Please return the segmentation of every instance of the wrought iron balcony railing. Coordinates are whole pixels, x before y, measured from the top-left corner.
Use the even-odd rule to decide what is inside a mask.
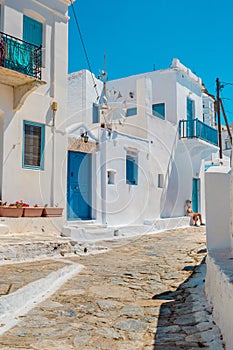
[[[211,127],[197,119],[192,119],[194,120],[180,120],[179,125],[179,135],[181,139],[199,138],[212,144],[217,146],[218,144],[218,134],[217,130]]]
[[[41,80],[42,52],[42,48],[1,32],[0,33],[0,66],[22,73],[33,77]]]

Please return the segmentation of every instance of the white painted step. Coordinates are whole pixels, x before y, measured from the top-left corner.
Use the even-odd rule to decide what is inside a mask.
[[[188,216],[184,216],[180,217],[166,218],[154,219],[150,219],[144,220],[144,224],[152,227],[153,225],[154,230],[158,230],[161,231],[178,228],[186,227],[190,226],[190,217]]]
[[[62,230],[62,235],[69,237],[73,240],[78,242],[93,241],[101,240],[106,239],[113,237],[114,237],[114,231],[115,230],[104,227],[98,226],[92,225],[94,226],[89,225],[91,226],[85,226],[81,227],[75,226],[64,226]]]
[[[16,325],[20,321],[22,316],[24,315],[38,304],[49,297],[65,283],[69,279],[73,277],[82,270],[83,266],[84,265],[71,263],[69,261],[69,265],[56,271],[51,273],[46,277],[30,283],[27,285],[19,289],[13,293],[6,296],[1,296],[0,301],[0,323],[3,325],[0,329],[0,335]]]
[[[138,225],[111,227],[107,227],[104,225],[91,225],[87,226],[80,227],[76,226],[65,226],[62,231],[62,234],[67,237],[69,237],[73,240],[79,242],[87,242],[89,241],[96,242],[94,241],[114,239],[125,237],[130,237],[147,234],[151,233],[150,227],[146,225]]]

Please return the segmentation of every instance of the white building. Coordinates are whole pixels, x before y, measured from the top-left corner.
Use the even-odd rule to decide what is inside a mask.
[[[193,198],[193,209],[205,214],[204,197],[204,159],[217,151],[217,132],[214,126],[214,100],[204,89],[201,79],[174,58],[169,69],[151,72],[107,82],[107,99],[108,108],[105,113],[99,107],[91,73],[85,70],[69,75],[68,94],[68,131],[70,138],[68,176],[68,220],[85,219],[94,219],[100,223],[111,225],[140,224],[153,222],[161,218],[182,217],[184,213],[184,204],[187,199]],[[105,103],[102,83],[95,78],[99,95]],[[85,134],[89,137],[88,142],[83,142]],[[202,106],[208,101],[208,110]]]
[[[21,199],[31,204],[65,206],[67,154],[67,141],[65,133],[65,127],[67,84],[67,40],[68,18],[67,13],[70,2],[66,0],[35,1],[31,0],[14,1],[10,0],[0,0],[0,122],[0,198],[9,203]]]

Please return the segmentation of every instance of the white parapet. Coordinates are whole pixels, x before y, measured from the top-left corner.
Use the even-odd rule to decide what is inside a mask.
[[[220,166],[218,167],[211,167],[207,170],[205,178],[206,207],[206,218],[207,224],[206,228],[207,240],[207,250],[232,249],[231,221],[231,171],[230,167],[224,166]]]
[[[226,350],[233,350],[233,283],[232,279],[233,271],[233,255],[231,250],[216,250],[209,253],[207,259],[207,273],[205,283],[205,291],[207,298],[208,302],[213,306],[213,316],[214,320],[221,331]]]

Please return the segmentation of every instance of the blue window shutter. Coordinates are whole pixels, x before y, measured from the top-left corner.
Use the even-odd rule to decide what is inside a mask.
[[[138,165],[135,157],[129,156],[127,154],[126,159],[126,182],[127,184],[136,185],[138,184]]]
[[[41,46],[42,44],[42,36],[43,28],[42,23],[39,22],[29,17],[24,15],[23,20],[23,40],[31,44],[33,44],[37,46]]]
[[[128,108],[126,112],[126,117],[128,117],[132,116],[137,115],[137,107],[132,107],[134,108]]]
[[[165,103],[161,103],[157,104],[153,104],[152,107],[152,113],[153,115],[162,119],[165,119]]]
[[[133,171],[134,177],[133,181],[134,179],[134,184],[137,185],[138,183],[138,165],[136,161],[136,159],[134,159],[133,164]]]

